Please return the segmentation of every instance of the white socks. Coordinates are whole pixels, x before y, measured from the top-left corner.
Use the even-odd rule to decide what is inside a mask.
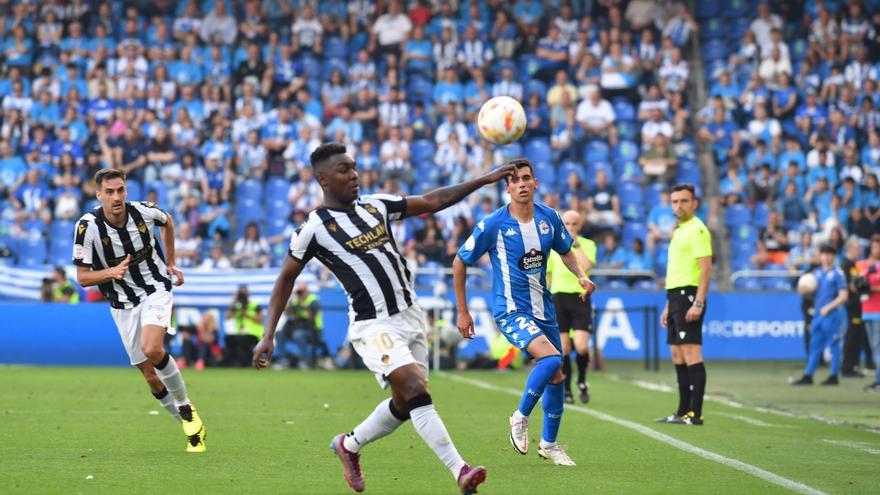
[[[460,472],[465,463],[452,442],[440,417],[434,408],[433,403],[410,410],[410,415],[415,429],[425,442],[435,453],[452,473],[453,477],[457,480]]]
[[[345,447],[349,452],[356,453],[363,447],[368,444],[390,434],[396,430],[399,426],[405,422],[405,419],[400,419],[393,414],[391,408],[391,398],[379,403],[371,414],[361,423],[355,427],[351,434],[345,436],[343,441]]]
[[[182,376],[176,364],[175,360],[171,359],[167,352],[161,363],[154,365],[157,375],[168,390],[169,396],[173,398],[174,406],[178,407],[190,404],[190,403]]]
[[[517,421],[520,421],[525,418],[529,417],[524,415],[519,411],[518,407],[512,415],[513,419]]]
[[[175,405],[174,399],[168,391],[166,387],[160,392],[153,394],[160,403],[165,410],[173,417],[179,421],[181,419],[177,408]]]

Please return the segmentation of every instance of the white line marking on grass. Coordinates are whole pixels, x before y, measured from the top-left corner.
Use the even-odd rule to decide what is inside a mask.
[[[780,428],[793,428],[793,425],[782,425],[778,424],[770,423],[757,419],[746,416],[735,414],[727,413],[719,411],[715,411],[714,414],[728,417],[742,421],[753,426],[761,427]]]
[[[824,492],[806,485],[775,474],[744,462],[718,454],[706,450],[634,422],[616,417],[605,413],[579,406],[566,405],[566,409],[582,413],[632,430],[681,450],[735,469],[797,493],[815,495],[826,495]],[[519,397],[522,392],[511,388],[501,387],[482,381],[441,372],[436,373],[450,380],[468,384],[486,390],[500,392]]]
[[[859,450],[866,453],[876,455],[880,454],[880,449],[875,448],[871,447],[869,443],[863,442],[853,442],[849,441],[837,440],[823,439],[823,441],[830,444],[842,446],[854,449]]]

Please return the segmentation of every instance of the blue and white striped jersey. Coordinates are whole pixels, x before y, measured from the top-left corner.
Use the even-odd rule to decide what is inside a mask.
[[[546,266],[551,249],[564,256],[572,247],[572,239],[568,234],[557,211],[543,204],[535,203],[533,221],[526,223],[521,223],[509,213],[507,204],[478,223],[472,234],[458,251],[458,255],[466,265],[474,265],[486,252],[490,256],[493,272],[493,315],[496,319],[510,313],[526,313],[539,320],[555,322],[555,311],[547,285]]]

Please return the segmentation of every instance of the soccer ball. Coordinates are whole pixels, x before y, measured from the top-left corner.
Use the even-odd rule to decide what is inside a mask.
[[[506,96],[497,96],[485,102],[481,108],[477,118],[477,126],[484,139],[496,145],[508,145],[521,137],[527,124],[525,112],[522,106],[516,99]]]
[[[806,273],[799,278],[797,284],[797,292],[803,296],[806,296],[815,293],[817,286],[817,281],[815,276],[811,273]]]

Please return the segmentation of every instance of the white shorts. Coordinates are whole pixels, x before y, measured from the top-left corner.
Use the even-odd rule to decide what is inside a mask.
[[[349,338],[355,350],[362,358],[367,368],[373,372],[380,386],[384,389],[390,385],[386,377],[396,369],[409,364],[415,363],[421,367],[427,380],[428,372],[428,352],[427,337],[428,325],[424,314],[418,306],[412,306],[403,311],[386,318],[354,322],[349,328]]]
[[[170,325],[172,306],[172,293],[165,291],[156,291],[137,306],[130,309],[119,309],[111,308],[111,314],[115,322],[124,346],[129,356],[131,364],[135,366],[148,360],[144,354],[141,345],[142,326],[147,325],[155,325],[167,329]]]

